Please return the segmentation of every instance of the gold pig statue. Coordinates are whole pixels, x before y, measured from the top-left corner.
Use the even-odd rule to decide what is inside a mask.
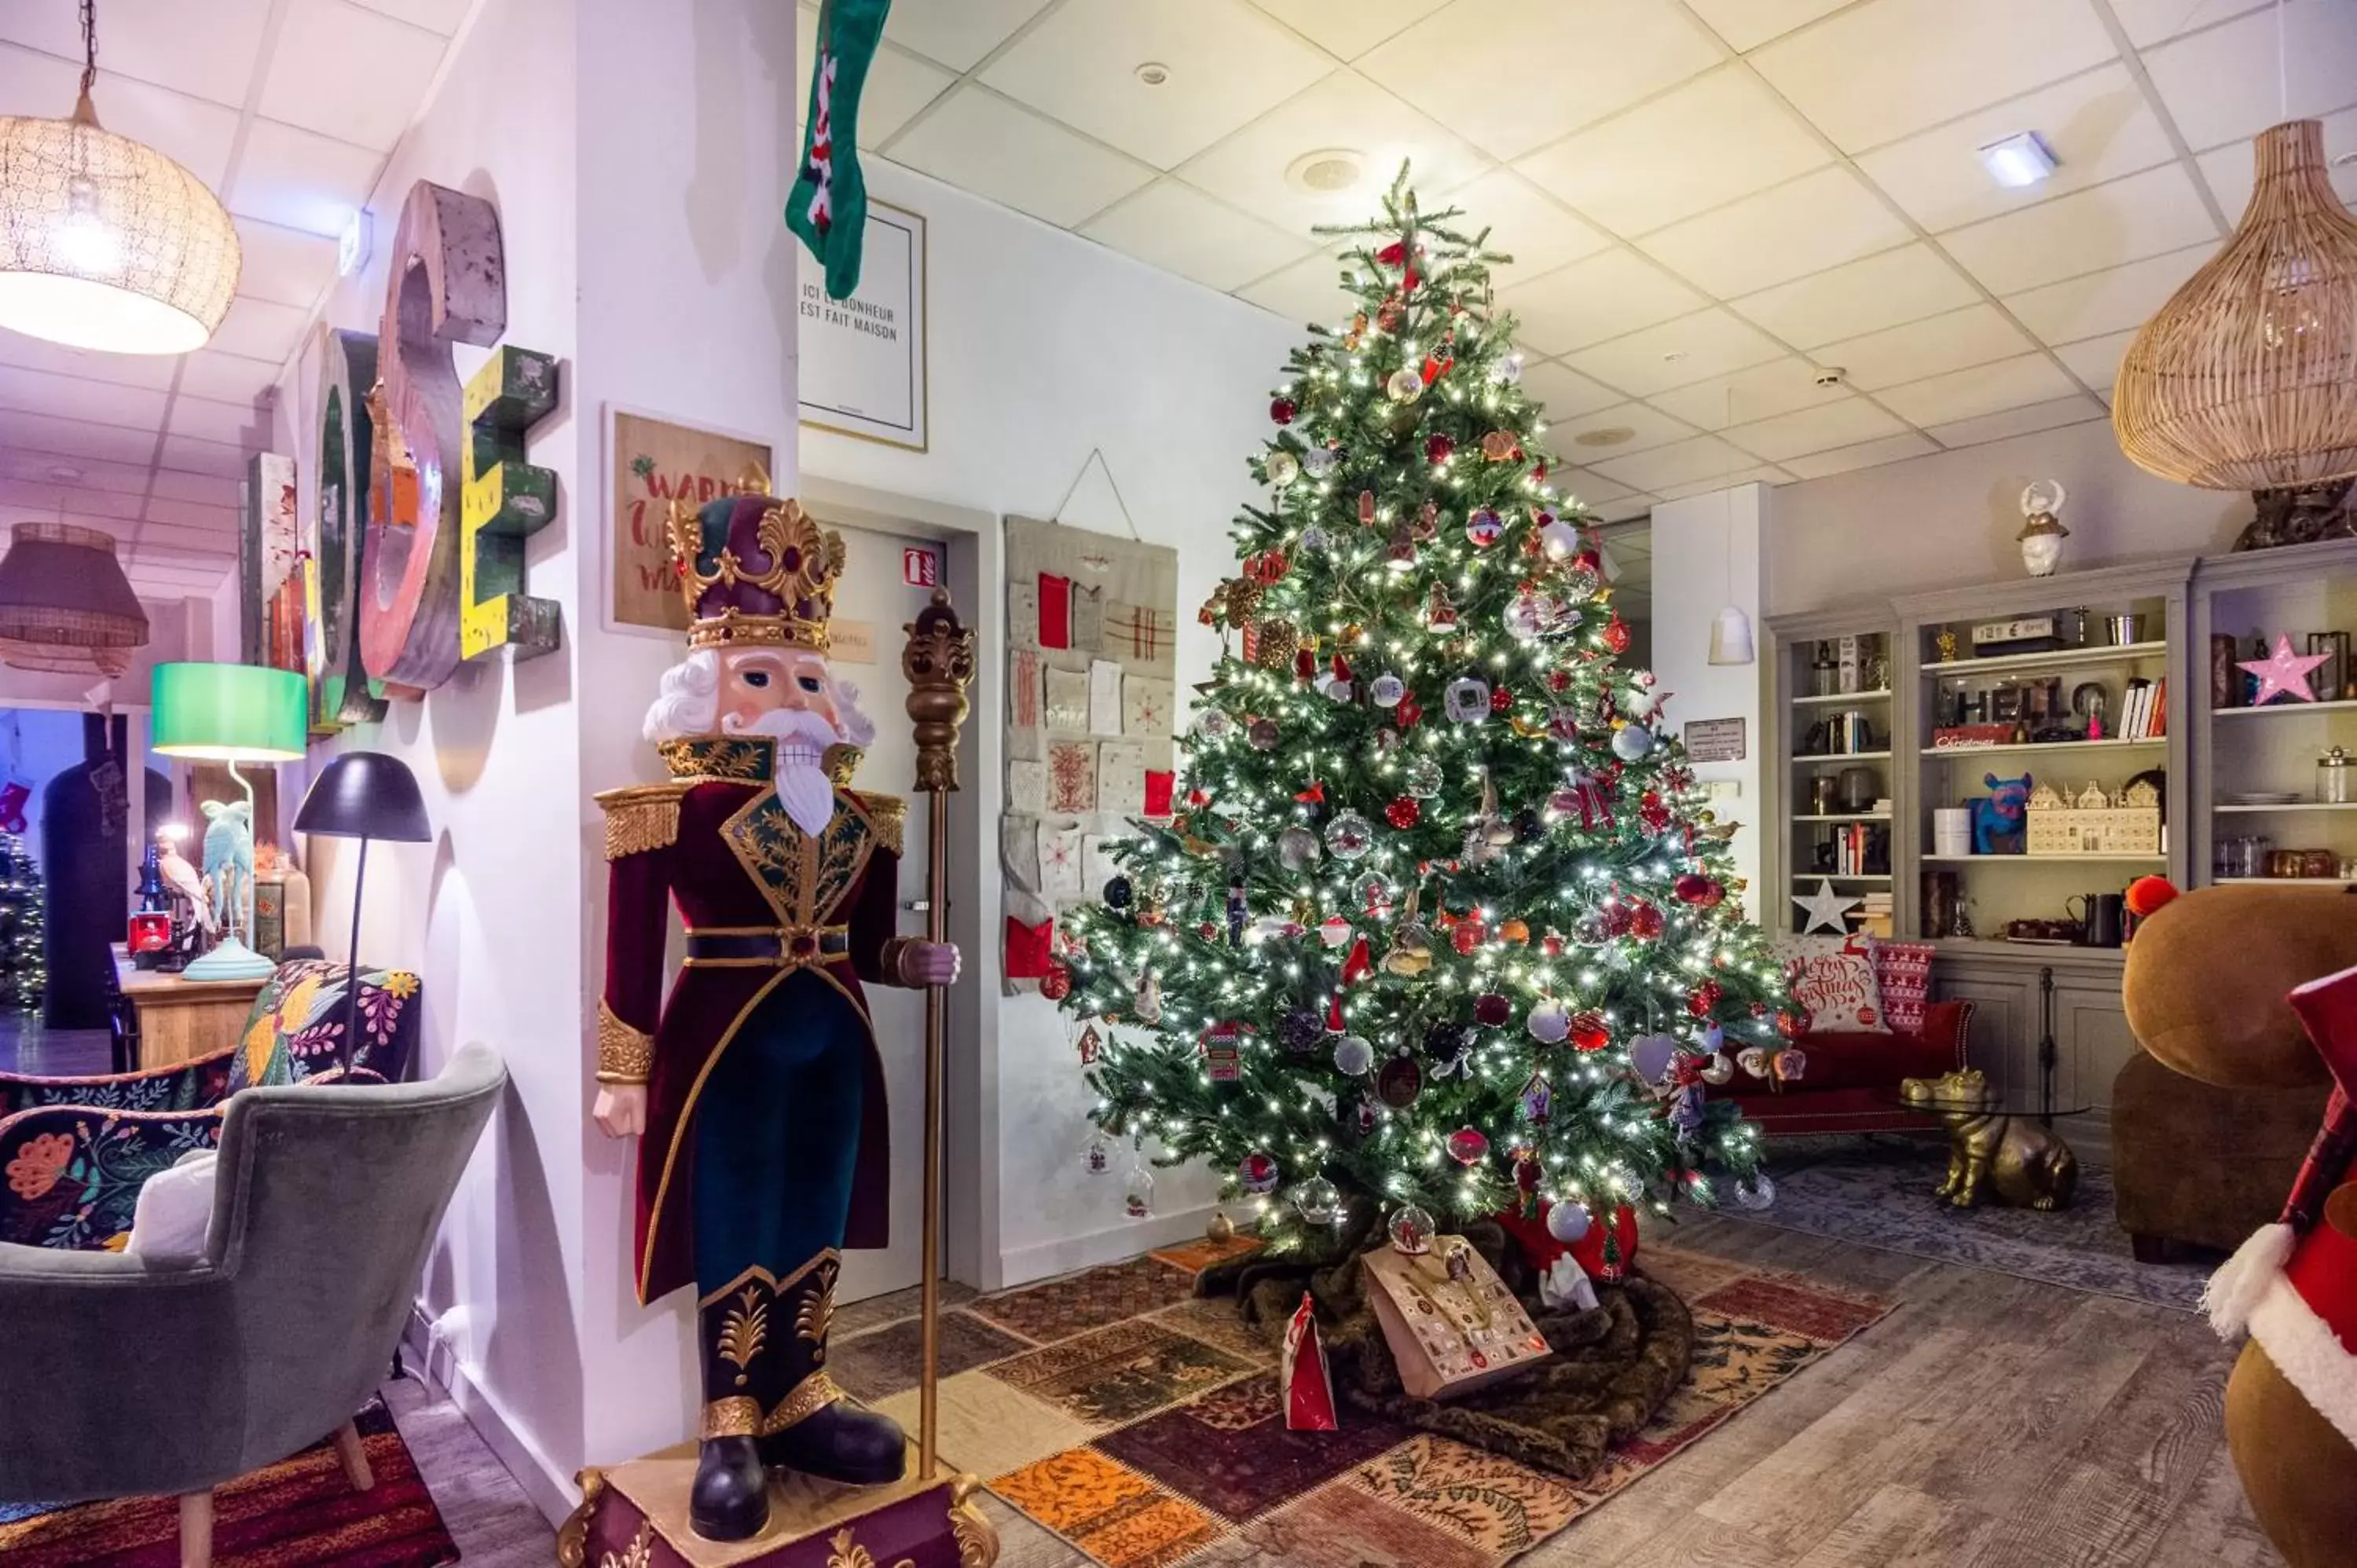
[[[2079,1176],[2077,1157],[2060,1137],[2035,1118],[2000,1112],[1980,1069],[1964,1069],[1934,1079],[1906,1079],[1900,1083],[1901,1102],[1940,1117],[1950,1131],[1951,1151],[1947,1177],[1935,1193],[1961,1208],[1974,1207],[1986,1196],[1998,1204],[2046,1211],[2069,1206]]]

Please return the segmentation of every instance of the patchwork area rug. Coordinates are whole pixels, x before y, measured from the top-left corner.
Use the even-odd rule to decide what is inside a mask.
[[[942,1316],[940,1449],[948,1463],[984,1477],[998,1496],[1107,1568],[1151,1568],[1255,1563],[1298,1568],[1495,1568],[1572,1523],[1890,1310],[1888,1302],[1665,1247],[1649,1247],[1641,1262],[1687,1299],[1697,1330],[1691,1378],[1641,1432],[1582,1484],[1347,1411],[1339,1433],[1292,1433],[1284,1426],[1274,1354],[1225,1298],[1194,1299],[1195,1267],[1216,1260],[1190,1250],[1150,1256],[965,1304]],[[836,1340],[829,1366],[840,1385],[909,1425],[917,1420],[918,1323],[911,1319]]]
[[[215,1496],[215,1562],[218,1568],[428,1568],[458,1561],[460,1555],[389,1412],[374,1402],[356,1419],[377,1484],[366,1493],[352,1490],[330,1445],[322,1443],[217,1489]],[[178,1568],[178,1504],[175,1498],[141,1498],[46,1509],[0,1505],[0,1560],[9,1568]]]
[[[1945,1176],[1947,1155],[1944,1141],[1874,1142],[1846,1139],[1770,1155],[1776,1197],[1770,1208],[1752,1212],[1729,1204],[1717,1212],[1729,1219],[1856,1242],[1862,1246],[1983,1268],[2092,1293],[2118,1296],[2194,1312],[2214,1262],[2136,1263],[2116,1215],[2109,1169],[2082,1157],[2079,1181],[2072,1207],[2050,1212],[1986,1206],[1961,1210],[1932,1195]]]

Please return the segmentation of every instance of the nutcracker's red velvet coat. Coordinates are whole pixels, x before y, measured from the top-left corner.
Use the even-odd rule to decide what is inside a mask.
[[[649,1302],[694,1280],[691,1135],[697,1098],[713,1067],[759,1003],[794,969],[766,966],[683,968],[666,1000],[661,997],[669,905],[675,903],[690,933],[776,929],[848,927],[847,950],[803,964],[839,990],[865,1022],[869,1017],[861,983],[898,983],[884,969],[885,948],[896,934],[899,802],[837,788],[834,821],[814,842],[793,827],[765,779],[689,782],[681,796],[673,842],[611,858],[604,1002],[621,1023],[654,1036],[646,1133],[640,1144],[637,1175],[636,1279],[640,1301]],[[845,1242],[854,1248],[884,1247],[888,1239],[888,1113],[886,1087],[870,1025],[856,1164]]]

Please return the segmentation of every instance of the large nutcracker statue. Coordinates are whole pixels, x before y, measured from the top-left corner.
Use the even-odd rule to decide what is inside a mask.
[[[841,1248],[885,1245],[888,1161],[886,1090],[862,985],[948,986],[960,970],[956,947],[895,934],[904,803],[847,787],[872,726],[828,665],[829,621],[845,553],[840,535],[821,532],[795,501],[751,493],[673,510],[670,542],[691,618],[689,657],[666,673],[644,726],[672,775],[666,782],[603,792],[610,883],[606,975],[598,1018],[597,1122],[609,1136],[638,1135],[636,1283],[642,1303],[694,1283],[705,1402],[689,1520],[706,1539],[739,1541],[760,1532],[768,1520],[765,1465],[836,1482],[879,1485],[902,1477],[906,1440],[892,1421],[845,1403],[824,1368]],[[669,905],[676,903],[686,929],[686,964],[666,1000],[661,993]]]

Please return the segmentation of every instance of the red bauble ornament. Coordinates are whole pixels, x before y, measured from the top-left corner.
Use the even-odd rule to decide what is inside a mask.
[[[1279,397],[1273,400],[1270,408],[1270,416],[1274,423],[1281,426],[1288,425],[1295,420],[1298,412],[1297,404],[1289,398]]]
[[[1550,929],[1544,935],[1541,943],[1543,954],[1549,957],[1560,956],[1565,947],[1565,940],[1559,932]]]
[[[1754,1019],[1766,1017],[1769,1012],[1768,1004],[1764,1002],[1756,1001],[1749,1004],[1749,1013]]]
[[[1459,1129],[1448,1135],[1446,1144],[1448,1154],[1461,1165],[1469,1167],[1477,1164],[1486,1156],[1490,1147],[1490,1140],[1479,1130],[1467,1126]]]
[[[1500,686],[1492,689],[1490,698],[1491,712],[1502,714],[1512,710],[1514,700],[1512,693],[1507,687]]]
[[[1615,901],[1606,905],[1599,913],[1599,923],[1607,938],[1618,938],[1629,935],[1632,929],[1633,918],[1632,909],[1627,905]]]
[[[1803,1022],[1799,1016],[1788,1011],[1779,1011],[1775,1016],[1775,1026],[1779,1035],[1787,1039],[1797,1038],[1803,1031]]]
[[[1726,890],[1723,885],[1712,878],[1699,874],[1689,873],[1679,875],[1673,884],[1674,896],[1682,902],[1699,908],[1716,908],[1724,898]]]
[[[1567,671],[1559,670],[1550,672],[1545,679],[1549,691],[1559,694],[1566,691],[1570,684],[1570,677]]]
[[[1647,789],[1641,798],[1639,816],[1641,826],[1650,835],[1657,836],[1666,832],[1672,824],[1672,814],[1670,809],[1658,791]]]
[[[1429,461],[1437,465],[1446,461],[1454,455],[1455,447],[1453,439],[1446,434],[1435,434],[1426,440],[1426,453]]]
[[[1270,549],[1249,557],[1244,564],[1244,572],[1247,579],[1263,585],[1274,585],[1286,574],[1289,564],[1282,550]]]
[[[1570,1023],[1567,1042],[1576,1049],[1584,1053],[1594,1053],[1605,1049],[1610,1043],[1609,1030],[1600,1015],[1592,1012],[1584,1012],[1574,1016]]]
[[[1706,981],[1688,993],[1687,1009],[1690,1015],[1696,1017],[1707,1017],[1714,1012],[1723,996],[1723,988],[1715,981]]]
[[[1420,821],[1421,811],[1420,804],[1415,798],[1404,796],[1396,799],[1386,807],[1385,818],[1394,828],[1404,831],[1414,828]]]
[[[1452,932],[1452,943],[1458,955],[1469,956],[1484,941],[1485,932],[1481,921],[1477,918],[1469,917],[1457,922]]]
[[[1661,937],[1665,928],[1665,918],[1660,908],[1651,904],[1637,904],[1630,909],[1630,933],[1641,940],[1654,940]]]
[[[1051,962],[1039,982],[1040,995],[1052,1002],[1060,1001],[1069,995],[1071,988],[1071,980],[1069,969],[1060,962]]]
[[[1493,993],[1485,993],[1477,997],[1474,1007],[1474,1015],[1477,1023],[1489,1027],[1501,1027],[1512,1016],[1511,1004],[1503,994]]]
[[[1616,610],[1608,623],[1604,634],[1605,645],[1616,655],[1627,652],[1631,640],[1631,632]]]

